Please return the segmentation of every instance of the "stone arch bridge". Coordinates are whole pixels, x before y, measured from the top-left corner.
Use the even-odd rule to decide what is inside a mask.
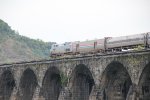
[[[150,51],[139,51],[141,52],[119,53],[118,54],[100,55],[87,56],[81,57],[65,58],[49,60],[38,61],[24,62],[8,64],[4,64],[0,65],[0,100],[150,100]]]

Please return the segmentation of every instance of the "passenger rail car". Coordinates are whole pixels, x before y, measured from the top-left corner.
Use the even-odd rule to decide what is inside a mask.
[[[148,49],[150,46],[150,32],[148,33],[144,33],[133,35],[117,37],[111,37],[100,39],[98,39],[86,41],[79,42],[81,41],[73,42],[67,42],[63,44],[53,44],[50,50],[50,56],[53,57],[68,55],[75,55],[79,54],[81,55],[97,53],[101,53],[116,52],[123,52],[123,50],[132,50],[138,46],[142,46],[144,50],[145,49]]]
[[[125,36],[110,38],[108,39],[106,44],[107,46],[106,47],[107,51],[122,51],[122,49],[132,49],[137,47],[135,46],[142,45],[140,46],[145,46],[146,44],[146,36],[147,36],[144,32],[143,34],[139,34],[127,36]]]

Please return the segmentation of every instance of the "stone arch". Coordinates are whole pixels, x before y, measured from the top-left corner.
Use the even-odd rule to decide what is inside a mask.
[[[1,74],[0,79],[0,100],[9,100],[13,91],[14,88],[16,84],[15,83],[14,77],[11,71],[10,70],[6,70]]]
[[[40,98],[44,98],[46,100],[58,100],[59,95],[61,88],[61,79],[60,72],[57,67],[52,66],[54,67],[49,67],[45,74],[44,78],[43,79],[42,86],[40,92]]]
[[[17,100],[32,100],[35,90],[38,84],[36,75],[35,74],[33,70],[29,68],[25,69],[20,79],[19,88],[19,90],[17,94]]]
[[[36,76],[37,82],[39,81],[39,74],[37,64],[36,66],[32,65],[25,65],[25,68],[21,71],[23,72],[28,69],[32,70],[35,76]],[[39,84],[38,83],[38,85],[39,85]]]
[[[150,98],[150,61],[144,68],[139,79],[139,84],[138,82],[139,89],[139,93],[140,97],[139,98],[143,100],[149,100]]]
[[[79,66],[78,64],[72,72],[70,80],[70,88],[72,95],[72,100],[88,100],[89,98],[89,96],[95,83],[94,80],[94,79],[91,72],[86,65],[82,64],[79,64]]]
[[[131,92],[132,82],[128,72],[124,66],[119,62],[115,61],[114,61],[109,64],[108,64],[106,68],[102,74],[101,81],[100,85],[102,93],[102,98],[105,100],[118,100],[116,99],[122,100],[126,100],[127,97],[129,92]]]

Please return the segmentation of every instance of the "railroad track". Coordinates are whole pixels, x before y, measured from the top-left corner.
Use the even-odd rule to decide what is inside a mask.
[[[81,55],[66,57],[60,58],[44,59],[38,60],[28,61],[24,61],[18,62],[8,63],[0,64],[0,67],[7,66],[17,65],[24,64],[31,64],[44,63],[48,63],[52,62],[56,61],[54,62],[65,60],[75,60],[89,58],[97,58],[111,56],[119,56],[120,54],[120,56],[124,55],[128,55],[141,54],[142,52],[142,54],[146,53],[150,53],[150,49],[146,49],[148,50],[134,51],[119,52],[107,53],[102,53],[104,54],[100,53],[88,55]]]

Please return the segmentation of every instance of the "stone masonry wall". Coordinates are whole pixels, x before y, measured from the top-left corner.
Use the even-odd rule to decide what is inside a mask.
[[[141,76],[145,67],[149,66],[150,60],[150,52],[145,52],[147,53],[137,53],[125,54],[115,55],[99,56],[87,57],[75,59],[64,59],[51,61],[47,61],[30,63],[10,64],[1,66],[0,69],[0,76],[5,76],[3,74],[3,73],[8,70],[10,71],[14,79],[13,80],[15,81],[15,85],[11,87],[8,88],[11,89],[13,88],[11,95],[9,97],[4,93],[0,91],[0,97],[4,99],[17,100],[22,97],[23,93],[29,92],[33,92],[33,95],[31,95],[31,100],[75,100],[80,99],[80,100],[84,98],[86,100],[104,100],[110,98],[110,100],[114,100],[117,99],[112,95],[118,95],[116,97],[120,98],[122,100],[132,100],[132,98],[141,98],[135,95],[140,94],[140,90],[139,83],[142,78]],[[27,70],[31,70],[36,77],[36,79],[28,85],[24,85],[20,84],[23,77],[28,76],[28,74],[23,73]],[[107,92],[108,90],[111,91],[109,86],[118,86],[116,85],[121,84],[119,88],[123,91],[129,91],[121,94],[117,91],[113,94],[111,93],[113,92]],[[42,91],[41,89],[46,89],[46,88],[42,88],[44,84],[48,89],[48,86],[52,88],[50,92],[56,92],[56,94],[53,98],[49,99],[50,97],[46,96],[47,91],[49,90],[43,90],[44,92],[39,92]],[[27,86],[31,88],[33,87],[33,83],[37,84],[35,89],[32,90],[24,89]],[[1,82],[0,81],[0,87],[9,87]],[[83,92],[82,90],[85,90],[89,92],[85,92],[81,95],[78,93],[75,94],[75,92]],[[21,83],[25,82],[32,81],[32,76],[31,79],[26,79]],[[125,82],[119,78],[115,78],[119,76],[118,75],[126,80]],[[128,90],[123,90],[125,89],[121,86],[128,87]],[[85,85],[87,89],[88,90],[84,89],[84,85]],[[12,85],[12,81],[10,82],[4,82],[7,83],[11,83]],[[74,95],[79,98],[72,97]],[[129,85],[128,81],[131,80],[131,81]],[[43,83],[44,78],[45,79],[45,83]],[[48,78],[46,78],[46,75],[48,75]],[[141,96],[142,99],[145,96]],[[20,92],[24,90],[25,92]],[[52,93],[48,95],[53,95]],[[79,81],[81,84],[78,84]],[[78,88],[73,88],[73,87],[77,87]],[[82,87],[80,85],[82,84]],[[79,68],[76,67],[78,66]],[[3,79],[2,77],[0,78]],[[109,94],[110,96],[107,95]]]

